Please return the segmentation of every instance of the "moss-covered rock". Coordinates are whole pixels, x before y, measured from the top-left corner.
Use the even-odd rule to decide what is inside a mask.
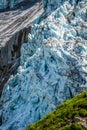
[[[57,109],[53,112],[47,115],[47,116],[36,123],[29,126],[26,130],[86,130],[87,128],[86,129],[86,125],[85,121],[87,121],[87,117],[86,119],[87,115],[87,91],[83,92],[70,100],[67,101],[60,106],[59,107],[58,109]],[[79,120],[75,120],[75,119],[77,116]],[[84,120],[84,124],[83,122]]]

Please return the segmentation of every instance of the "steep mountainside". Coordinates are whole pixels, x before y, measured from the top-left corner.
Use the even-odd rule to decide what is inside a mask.
[[[44,118],[36,123],[29,126],[26,130],[87,130],[87,91],[86,91],[82,93],[72,99],[68,101],[67,101],[60,106],[59,107],[58,109],[57,109],[53,112],[49,114]]]
[[[30,30],[32,24],[43,12],[41,1],[37,0],[33,0],[33,3],[32,1],[24,4],[21,8],[14,10],[10,10],[6,12],[1,12],[0,15],[0,95],[1,97],[1,93],[3,86],[6,82],[11,74],[12,73],[16,70],[19,64],[20,58],[20,50],[21,46],[23,43],[28,41],[28,34]]]
[[[16,75],[10,77],[9,81],[5,84],[1,98],[1,108],[0,112],[1,122],[1,130],[23,130],[27,125],[37,121],[43,117],[50,112],[57,108],[60,104],[66,100],[71,98],[82,91],[87,89],[87,16],[87,0],[79,0],[75,2],[77,0],[67,0],[63,1],[61,0],[59,5],[59,0],[51,1],[47,0],[43,0],[43,5],[45,12],[42,19],[41,16],[32,27],[30,32],[28,36],[28,43],[22,45],[21,52],[21,64],[18,69]],[[57,1],[58,5],[55,5]]]

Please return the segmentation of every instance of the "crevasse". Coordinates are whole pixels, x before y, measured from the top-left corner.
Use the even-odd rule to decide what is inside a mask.
[[[55,0],[54,4],[54,5],[50,4],[52,1],[49,0],[44,3],[45,10],[48,14],[47,18],[43,19],[39,24],[35,23],[31,28],[31,32],[28,37],[29,39],[27,44],[23,44],[21,50],[21,63],[19,67],[15,76],[11,76],[9,80],[4,87],[1,99],[2,108],[0,111],[0,115],[2,122],[0,129],[3,130],[24,130],[28,124],[35,122],[43,117],[48,113],[52,111],[58,107],[61,103],[70,98],[74,96],[87,88],[87,28],[87,1],[85,0],[81,1],[81,0],[74,4],[75,1],[65,1],[61,4],[57,6],[55,2],[58,3],[58,0]],[[51,5],[55,9],[51,10]],[[57,9],[54,11],[52,10]]]

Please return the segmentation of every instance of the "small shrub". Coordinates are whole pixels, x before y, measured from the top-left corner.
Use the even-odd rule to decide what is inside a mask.
[[[80,109],[79,111],[79,115],[83,117],[86,117],[87,115],[87,110],[85,109]]]

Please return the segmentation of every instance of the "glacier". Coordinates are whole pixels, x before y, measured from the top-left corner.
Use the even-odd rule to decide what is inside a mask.
[[[34,123],[45,116],[45,115],[54,110],[63,102],[71,98],[82,91],[87,89],[87,0],[81,0],[77,1],[73,0],[70,1],[66,0],[65,1],[61,0],[43,0],[43,7],[45,11],[44,15],[37,20],[32,26],[31,31],[28,36],[28,43],[23,43],[21,50],[21,62],[16,74],[11,76],[8,82],[5,84],[0,101],[0,130],[24,130],[28,124]]]
[[[0,8],[1,10],[4,9],[10,8],[11,9],[15,8],[16,5],[20,3],[25,1],[26,3],[26,0],[0,0]]]

